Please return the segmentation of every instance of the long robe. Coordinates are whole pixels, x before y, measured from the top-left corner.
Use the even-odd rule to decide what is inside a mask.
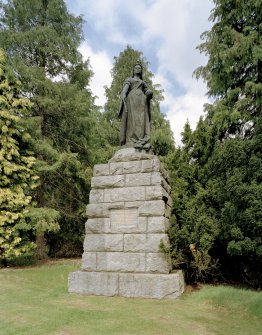
[[[140,140],[149,140],[150,136],[150,121],[151,117],[150,106],[150,102],[148,97],[145,93],[149,91],[147,85],[143,80],[135,78],[129,78],[125,81],[122,92],[121,96],[126,98],[126,103],[122,102],[119,114],[121,118],[120,140],[121,146],[126,144],[131,145],[136,143]]]

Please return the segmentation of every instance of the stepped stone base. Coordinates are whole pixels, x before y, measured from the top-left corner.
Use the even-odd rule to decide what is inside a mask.
[[[87,210],[88,220],[85,226],[86,231],[82,261],[81,271],[70,273],[69,278],[69,292],[97,295],[153,298],[162,299],[175,299],[184,291],[183,272],[170,273],[171,269],[169,264],[159,245],[168,247],[169,241],[167,233],[172,205],[171,190],[167,173],[156,156],[149,153],[138,151],[133,148],[126,148],[118,151],[107,164],[99,164],[94,167],[94,175],[91,181],[91,188]]]
[[[69,292],[90,295],[116,296],[131,297],[162,299],[175,299],[183,293],[184,289],[184,281],[182,271],[177,271],[176,273],[164,274],[127,273],[113,272],[91,272],[78,271],[70,273],[68,281]]]

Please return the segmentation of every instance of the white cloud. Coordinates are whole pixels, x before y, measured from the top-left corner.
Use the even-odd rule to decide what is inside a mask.
[[[195,50],[200,41],[200,35],[204,30],[208,29],[207,19],[211,8],[210,1],[185,0],[181,1],[177,0],[163,0],[161,1],[156,1],[153,5],[147,12],[145,16],[144,23],[145,28],[143,36],[144,42],[158,38],[162,40],[161,47],[157,50],[157,55],[159,62],[159,72],[172,74],[180,84],[186,88],[190,87],[192,83],[192,73],[197,66],[201,65],[205,61],[205,57]]]
[[[206,58],[196,50],[196,46],[201,43],[200,37],[201,33],[210,28],[207,21],[211,8],[211,1],[201,2],[194,0],[186,0],[182,1],[172,0],[162,0],[160,1],[155,1],[148,11],[145,16],[144,23],[145,30],[142,38],[144,42],[158,38],[161,42],[161,47],[157,50],[158,66],[156,77],[156,81],[161,84],[165,91],[165,100],[162,104],[165,110],[175,137],[175,141],[177,145],[181,145],[181,133],[186,122],[188,119],[192,128],[194,128],[201,114],[203,114],[203,104],[207,102],[206,91],[206,86],[201,80],[197,81],[196,78],[192,78],[193,71],[199,66],[206,62]],[[171,81],[175,81],[180,87],[175,86]],[[184,91],[181,95],[180,91]]]
[[[187,119],[193,128],[203,111],[203,105],[207,100],[205,94],[206,88],[202,81],[198,81],[191,76],[195,69],[206,62],[206,58],[195,49],[201,43],[200,36],[203,31],[210,29],[211,24],[207,22],[213,4],[211,0],[200,1],[196,0],[134,0],[126,2],[119,0],[74,0],[74,5],[70,0],[66,0],[71,6],[77,9],[78,13],[84,14],[91,35],[94,30],[96,38],[103,36],[107,46],[114,45],[114,51],[117,45],[120,53],[128,43],[143,53],[151,63],[150,55],[158,63],[153,65],[156,69],[155,83],[160,83],[165,91],[166,99],[163,104],[164,109],[171,124],[177,144],[180,144],[180,134]],[[111,50],[95,53],[89,45],[88,53],[95,74],[94,83],[95,94],[99,96],[100,105],[103,101],[103,86],[110,83],[110,71],[112,67],[108,55]],[[91,43],[93,39],[87,36]],[[99,46],[103,51],[103,45]]]
[[[196,94],[192,92],[187,92],[186,94],[172,99],[168,99],[168,111],[166,114],[171,126],[172,132],[173,130],[176,145],[182,145],[181,138],[181,133],[187,120],[189,120],[190,125],[192,129],[194,129],[199,119],[199,115],[203,114],[203,109],[202,107],[206,100],[203,96]]]
[[[90,86],[92,92],[97,98],[96,104],[103,106],[106,100],[104,93],[104,85],[110,86],[112,79],[110,74],[110,70],[112,67],[111,59],[105,51],[99,52],[94,52],[90,46],[86,41],[80,45],[79,50],[83,56],[85,60],[89,59],[94,75],[91,81]]]
[[[205,95],[206,88],[204,84],[199,81],[195,81],[195,83],[191,88],[187,90],[185,94],[179,95],[172,95],[172,85],[164,76],[157,74],[155,77],[156,81],[162,85],[165,89],[164,95],[165,99],[161,104],[163,110],[165,111],[167,118],[170,122],[171,128],[173,132],[176,145],[182,145],[181,138],[181,133],[183,130],[185,124],[188,120],[192,129],[194,129],[200,117],[203,113],[203,105],[207,102],[207,98]]]
[[[123,2],[123,0],[92,0],[88,1],[84,0],[75,0],[73,5],[70,0],[66,0],[69,6],[74,8],[78,13],[82,13],[88,25],[92,25],[91,29],[97,32],[106,36],[108,42],[125,45],[134,42],[127,36],[122,28],[123,21],[122,19],[124,15],[128,14],[130,18],[135,16],[135,12],[139,13],[144,11],[144,5],[143,1],[139,0],[134,0],[127,2]]]

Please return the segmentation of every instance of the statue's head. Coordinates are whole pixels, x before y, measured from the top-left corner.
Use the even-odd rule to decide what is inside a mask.
[[[142,80],[143,76],[143,67],[141,62],[137,61],[134,65],[133,70],[133,78],[135,74],[136,75],[140,77]]]

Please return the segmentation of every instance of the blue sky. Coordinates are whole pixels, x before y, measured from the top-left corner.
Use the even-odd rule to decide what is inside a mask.
[[[114,56],[118,56],[120,52],[124,50],[127,44],[142,52],[149,62],[149,69],[155,74],[154,83],[160,83],[165,92],[165,101],[161,103],[161,111],[165,113],[170,122],[173,131],[176,144],[182,143],[180,134],[187,119],[188,119],[193,129],[203,111],[203,104],[208,101],[206,95],[207,87],[202,81],[192,77],[192,73],[197,67],[206,63],[208,59],[195,48],[201,43],[200,34],[211,28],[212,24],[207,20],[214,5],[211,0],[132,0],[128,1],[118,0],[65,0],[69,11],[75,15],[82,15],[85,21],[84,28],[85,41],[80,45],[80,50],[86,60],[88,58],[95,74],[90,85],[93,92],[97,97],[96,104],[103,105],[105,101],[104,90],[104,85],[110,85],[111,81],[110,71],[112,66]]]

